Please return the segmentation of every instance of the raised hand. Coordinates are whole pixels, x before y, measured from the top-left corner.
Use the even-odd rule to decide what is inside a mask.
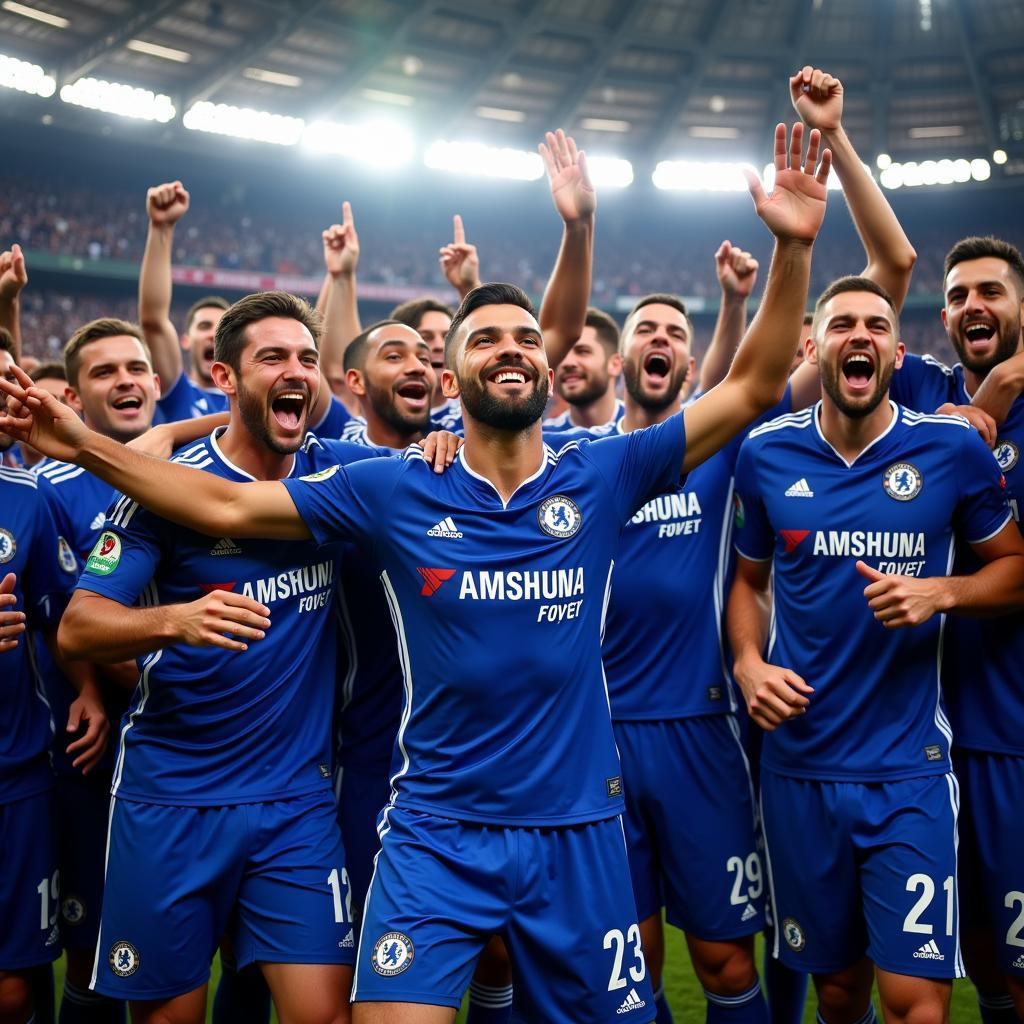
[[[843,107],[843,87],[840,80],[807,64],[789,80],[791,100],[797,113],[808,127],[818,129],[825,133],[837,131],[840,127]]]
[[[453,241],[439,249],[439,256],[442,273],[462,297],[480,284],[480,262],[476,246],[467,242],[462,217],[456,213],[453,218]]]
[[[831,152],[826,148],[821,154],[821,163],[815,171],[822,134],[816,129],[810,131],[806,159],[801,165],[804,126],[800,123],[793,124],[789,146],[786,141],[786,126],[781,123],[776,126],[774,155],[775,181],[771,195],[766,194],[756,173],[750,168],[744,171],[758,215],[779,241],[792,241],[810,244],[816,238],[824,217],[826,205],[826,184],[831,162]]]
[[[151,225],[156,226],[173,226],[188,210],[190,202],[190,195],[179,180],[150,188],[147,192],[147,211]]]
[[[28,444],[49,457],[62,461],[74,461],[90,431],[75,412],[52,396],[48,391],[34,386],[31,378],[15,365],[9,369],[15,380],[0,378],[0,393],[7,401],[0,404],[0,431]]]
[[[344,201],[342,209],[342,223],[332,225],[322,233],[325,268],[331,277],[355,274],[358,264],[360,249],[350,202]]]
[[[28,278],[24,255],[20,245],[15,242],[10,249],[0,253],[0,299],[10,301],[15,300],[27,283]]]
[[[759,263],[750,253],[732,245],[729,241],[724,240],[715,255],[716,272],[723,294],[728,298],[747,299],[751,293],[756,282]]]
[[[17,597],[14,592],[17,576],[13,573],[7,573],[0,582],[0,654],[12,650],[18,646],[19,638],[25,631],[25,613],[16,610]]]
[[[585,152],[577,149],[574,139],[560,129],[556,133],[549,132],[545,135],[546,143],[539,144],[538,149],[544,161],[556,210],[566,223],[594,216],[596,208],[596,193],[589,177]]]

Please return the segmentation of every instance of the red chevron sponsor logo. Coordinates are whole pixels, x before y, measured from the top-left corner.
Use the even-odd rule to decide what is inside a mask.
[[[229,582],[207,583],[200,583],[199,587],[206,595],[218,590],[225,591],[232,591],[235,585],[235,581]]]
[[[809,530],[780,530],[780,534],[785,544],[785,553],[792,553],[809,534]]]
[[[424,585],[420,592],[422,596],[431,596],[440,588],[443,583],[452,577],[455,573],[455,569],[430,568],[418,567],[417,571],[424,580]]]

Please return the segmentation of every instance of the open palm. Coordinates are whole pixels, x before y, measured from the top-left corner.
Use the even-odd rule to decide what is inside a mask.
[[[593,216],[596,209],[596,193],[589,177],[585,153],[578,151],[574,140],[560,129],[556,133],[546,132],[546,143],[541,143],[538,148],[546,167],[553,200],[557,211],[564,221],[570,222]]]
[[[801,160],[804,127],[800,122],[793,126],[788,148],[786,141],[786,127],[780,123],[776,128],[774,158],[776,179],[771,194],[766,194],[758,178],[752,171],[747,174],[748,184],[758,215],[777,238],[810,243],[815,239],[823,221],[826,207],[826,184],[831,162],[831,152],[825,149],[817,168],[821,136],[817,130],[811,130],[805,160]]]

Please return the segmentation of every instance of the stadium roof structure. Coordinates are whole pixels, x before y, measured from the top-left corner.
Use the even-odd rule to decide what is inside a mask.
[[[661,158],[741,159],[767,151],[766,125],[791,116],[785,78],[806,62],[840,76],[848,91],[844,121],[865,159],[885,152],[900,160],[988,156],[1001,148],[1024,170],[1024,4],[1015,0],[486,0],[28,0],[0,2],[0,49],[10,56],[41,65],[57,78],[57,90],[85,76],[142,87],[171,97],[179,116],[201,100],[287,115],[351,123],[369,112],[401,118],[422,138],[469,139],[532,149],[544,129],[564,125],[588,151],[652,162]]]

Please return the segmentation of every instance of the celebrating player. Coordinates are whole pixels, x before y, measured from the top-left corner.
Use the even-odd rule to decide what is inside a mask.
[[[360,1021],[452,1021],[477,953],[490,933],[503,932],[517,973],[517,1000],[528,1019],[651,1019],[651,993],[642,954],[620,825],[622,785],[605,696],[599,642],[611,562],[621,525],[648,499],[705,460],[781,397],[803,315],[812,246],[824,215],[829,153],[815,171],[820,139],[814,131],[802,159],[803,125],[795,125],[789,145],[783,124],[775,132],[776,186],[769,197],[754,178],[750,186],[758,213],[777,239],[765,298],[724,382],[681,413],[647,430],[569,448],[560,459],[542,447],[540,421],[551,380],[538,324],[526,296],[510,286],[485,286],[466,296],[446,342],[445,393],[463,400],[467,442],[449,473],[434,475],[413,455],[327,471],[314,479],[240,485],[140,456],[90,432],[43,393],[1,382],[18,403],[0,426],[50,454],[72,458],[109,477],[146,507],[213,536],[328,541],[346,537],[373,549],[401,645],[406,694],[391,801],[381,823],[382,846],[367,901],[354,996]],[[462,537],[430,536],[432,525],[449,515]]]
[[[818,302],[806,360],[821,372],[822,401],[810,410],[775,420],[751,432],[737,464],[736,547],[740,556],[727,614],[736,675],[754,720],[768,730],[762,754],[761,796],[773,910],[776,918],[775,951],[788,965],[814,973],[822,1020],[871,1020],[872,961],[886,1017],[946,1020],[953,977],[962,976],[957,914],[957,783],[950,766],[951,735],[938,680],[944,613],[989,614],[1024,602],[1024,542],[1010,518],[1000,471],[978,435],[960,418],[916,414],[888,400],[889,383],[903,359],[894,304],[882,288],[866,278],[845,278],[828,287]],[[983,565],[974,575],[948,577],[955,537],[969,543]],[[766,599],[774,571],[774,613],[769,630]]]

